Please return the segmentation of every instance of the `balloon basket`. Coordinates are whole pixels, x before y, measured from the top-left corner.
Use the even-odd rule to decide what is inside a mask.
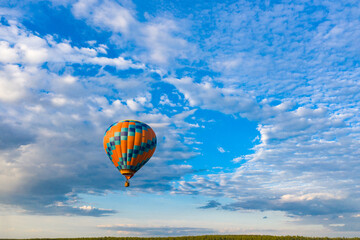
[[[135,171],[128,169],[122,169],[121,168],[120,173],[125,176],[126,180],[125,185],[125,187],[129,187],[130,185],[129,181],[128,181],[135,173]]]

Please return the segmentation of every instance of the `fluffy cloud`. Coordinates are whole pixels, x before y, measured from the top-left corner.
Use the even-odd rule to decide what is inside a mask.
[[[81,18],[87,18],[90,23],[98,27],[108,28],[112,31],[116,32],[120,32],[124,34],[129,34],[130,30],[137,22],[134,18],[132,13],[127,9],[120,5],[114,2],[110,1],[86,1],[80,0],[73,5],[73,10],[74,16]]]
[[[11,20],[8,25],[1,25],[0,32],[2,36],[1,38],[0,49],[1,56],[0,61],[5,64],[14,63],[32,65],[37,65],[45,63],[86,63],[103,66],[113,66],[119,69],[126,69],[130,68],[141,69],[145,68],[144,64],[139,63],[135,63],[130,59],[126,59],[122,56],[114,58],[102,57],[97,56],[103,54],[102,45],[96,45],[91,48],[74,46],[69,41],[65,40],[60,42],[56,41],[53,36],[48,35],[43,38],[32,33],[23,28],[17,21]]]
[[[25,96],[26,92],[26,85],[28,85],[28,80],[29,82],[30,78],[29,74],[18,66],[16,65],[5,65],[4,67],[3,65],[0,74],[0,99],[5,102],[9,102],[16,101],[23,98]]]
[[[206,79],[202,82],[198,83],[194,82],[194,80],[189,77],[185,77],[180,79],[173,78],[169,78],[165,79],[165,81],[175,86],[179,92],[183,94],[184,98],[188,101],[190,106],[200,106],[201,108],[220,111],[227,114],[242,113],[247,113],[247,114],[258,111],[258,105],[251,95],[248,94],[240,89],[228,88],[224,88],[218,87],[213,84],[211,80]]]
[[[134,17],[136,12],[129,6],[125,7],[116,2],[110,1],[84,1],[80,0],[74,4],[72,10],[75,17],[86,20],[91,25],[106,30],[110,31],[114,34],[113,39],[120,45],[125,45],[129,42],[135,42],[138,49],[137,55],[145,61],[156,64],[167,65],[169,61],[172,61],[176,58],[188,58],[190,51],[194,49],[194,46],[185,40],[186,35],[184,29],[184,25],[178,20],[159,17],[155,18],[151,18],[146,22],[140,22]],[[120,37],[115,34],[120,34]]]
[[[18,57],[17,53],[15,49],[10,47],[9,42],[3,41],[1,41],[0,44],[0,62],[5,63],[11,63],[16,62]]]
[[[154,70],[145,68],[145,64],[123,56],[111,57],[104,56],[104,46],[93,43],[91,47],[77,46],[66,40],[59,40],[52,35],[38,36],[28,30],[14,20],[0,26],[1,38],[0,51],[8,57],[0,56],[0,103],[2,124],[0,159],[1,170],[0,175],[1,182],[10,182],[0,186],[0,203],[19,206],[29,214],[105,216],[116,213],[115,210],[84,207],[84,202],[77,196],[81,193],[103,193],[109,190],[119,190],[122,180],[121,176],[108,160],[101,144],[104,131],[114,121],[131,118],[142,120],[152,125],[158,135],[159,151],[149,164],[152,170],[142,169],[137,176],[138,180],[132,187],[133,191],[150,192],[171,190],[172,182],[193,171],[191,166],[186,164],[172,164],[168,161],[186,159],[196,155],[191,149],[181,142],[184,131],[192,127],[185,119],[195,111],[184,111],[173,118],[153,110],[151,88],[151,84],[154,80],[148,76]],[[82,69],[82,65],[92,68],[94,72],[83,74],[75,74]],[[127,75],[120,74],[123,70],[134,71]],[[104,69],[106,65],[114,67],[116,71]],[[160,173],[155,176],[152,171]],[[93,203],[85,203],[88,207]]]
[[[324,4],[329,12],[324,12],[321,8],[314,10],[319,21],[309,22],[308,14],[313,13],[303,4],[271,4],[265,8],[255,7],[249,2],[243,1],[243,4],[235,4],[226,9],[219,9],[217,27],[209,38],[203,41],[205,49],[219,46],[209,61],[210,67],[220,73],[213,81],[193,79],[189,77],[165,79],[175,86],[191,106],[220,111],[227,114],[236,114],[258,122],[258,130],[260,134],[260,142],[253,147],[254,153],[234,159],[242,165],[232,173],[225,173],[194,176],[192,181],[180,181],[176,192],[187,194],[204,194],[212,196],[224,196],[234,199],[234,203],[225,205],[221,209],[232,210],[272,210],[283,211],[290,215],[297,215],[309,220],[308,216],[314,216],[317,222],[334,229],[354,229],[353,218],[348,214],[360,211],[355,203],[359,198],[359,190],[357,186],[359,166],[359,119],[357,115],[359,97],[358,68],[346,59],[358,59],[357,52],[359,48],[353,44],[360,31],[355,25],[358,21],[350,11],[359,11],[359,7],[347,8],[340,4]],[[323,220],[317,215],[330,219],[338,215],[344,215],[343,225],[329,226],[331,220]],[[346,30],[342,27],[347,20],[351,22]],[[300,27],[302,23],[310,24],[314,27]],[[349,34],[347,39],[340,37],[340,33]],[[349,14],[351,20],[340,17]]]

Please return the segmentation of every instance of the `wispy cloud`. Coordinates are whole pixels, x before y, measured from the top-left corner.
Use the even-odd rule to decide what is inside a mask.
[[[110,230],[115,231],[118,233],[126,235],[131,234],[131,235],[150,236],[182,236],[197,235],[212,234],[216,233],[216,231],[212,229],[207,228],[185,227],[171,227],[167,226],[157,227],[147,227],[132,225],[123,225],[119,224],[119,225],[102,226],[102,225],[98,226],[98,227]]]
[[[135,9],[126,8],[117,2],[109,1],[78,1],[73,6],[72,10],[75,17],[86,20],[89,24],[102,29],[111,31],[114,35],[115,41],[122,45],[128,41],[132,42],[134,41],[139,49],[136,54],[146,61],[156,64],[166,64],[176,58],[188,58],[189,54],[189,50],[195,47],[185,40],[186,35],[183,26],[179,27],[181,21],[173,19],[160,17],[155,18],[151,18],[146,22],[141,22],[135,19]]]
[[[217,150],[221,153],[223,153],[228,152],[221,147],[218,147]]]
[[[202,209],[216,208],[222,205],[218,202],[214,200],[210,200],[212,201],[207,201],[209,202],[205,205],[198,208]]]

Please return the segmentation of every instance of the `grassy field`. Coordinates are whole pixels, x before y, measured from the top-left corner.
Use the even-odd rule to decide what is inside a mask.
[[[290,236],[281,236],[259,235],[206,235],[202,236],[195,236],[173,237],[150,237],[146,238],[136,237],[111,237],[89,238],[40,238],[43,240],[48,239],[55,240],[345,240],[343,239],[350,240],[360,240],[360,237],[352,238],[339,238],[317,237],[312,237]]]

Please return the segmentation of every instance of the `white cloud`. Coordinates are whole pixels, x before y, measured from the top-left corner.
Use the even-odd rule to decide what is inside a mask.
[[[73,5],[73,12],[76,17],[85,18],[90,22],[96,26],[103,27],[115,32],[120,32],[124,34],[129,34],[130,28],[133,25],[137,23],[132,14],[129,10],[112,1],[104,1],[100,3],[96,0],[88,1],[81,0]]]
[[[140,111],[138,110],[143,109],[139,103],[132,99],[128,99],[126,102],[127,106],[133,111]]]
[[[178,192],[188,194],[205,194],[211,196],[226,196],[234,199],[234,206],[228,206],[228,210],[250,209],[262,211],[268,209],[283,211],[289,214],[301,216],[305,219],[304,215],[326,215],[331,219],[342,214],[346,220],[350,217],[347,213],[358,212],[359,190],[356,184],[359,180],[357,172],[360,171],[358,161],[360,141],[359,117],[357,116],[360,88],[358,79],[359,71],[349,59],[358,59],[359,47],[355,43],[360,31],[355,25],[360,22],[351,12],[358,12],[360,7],[348,8],[339,3],[334,4],[324,3],[329,12],[318,9],[316,18],[321,20],[316,23],[309,21],[309,16],[304,10],[303,4],[274,4],[268,9],[254,8],[248,1],[242,4],[234,4],[225,9],[219,8],[214,21],[216,28],[203,42],[207,55],[209,66],[219,74],[212,81],[195,79],[189,77],[167,78],[167,82],[174,85],[192,107],[215,110],[228,114],[238,115],[257,121],[260,134],[260,142],[254,142],[253,153],[232,160],[233,162],[246,161],[232,173],[225,173],[194,176],[192,181],[179,182]],[[322,220],[317,219],[316,224],[329,225]],[[343,229],[357,229],[355,223],[348,227]],[[313,27],[298,27],[303,24],[309,24]],[[343,18],[350,15],[351,20]],[[345,33],[347,38],[339,37]],[[343,26],[349,24],[348,29]]]
[[[177,105],[175,104],[174,103],[169,100],[171,99],[169,99],[167,94],[163,94],[160,98],[160,100],[159,104],[162,105],[168,105],[172,107],[174,107]]]
[[[17,61],[18,60],[18,56],[16,51],[15,49],[10,47],[9,43],[5,41],[0,41],[0,62],[5,63],[12,63]]]
[[[181,38],[174,36],[176,32],[179,32],[180,30],[175,22],[175,21],[167,19],[160,19],[155,22],[144,26],[144,27],[139,29],[144,37],[138,41],[144,41],[149,52],[149,56],[152,61],[159,63],[166,63],[170,59],[176,57],[189,57],[182,53],[189,50],[185,48],[191,48],[189,43],[185,40]]]
[[[120,70],[131,68],[140,69],[144,69],[145,65],[141,63],[135,63],[130,59],[126,59],[120,56],[116,58],[98,57],[96,47],[92,48],[88,48],[72,46],[67,41],[57,42],[49,35],[44,38],[41,38],[26,30],[15,21],[11,21],[9,26],[5,25],[0,25],[0,31],[2,38],[0,45],[0,60],[3,64],[0,68],[0,83],[1,87],[0,92],[0,100],[7,102],[15,102],[30,96],[29,90],[36,91],[45,88],[49,90],[59,91],[63,94],[78,90],[81,86],[76,84],[79,78],[68,73],[60,77],[55,73],[51,73],[52,69],[56,72],[67,64],[82,63],[86,63],[103,66],[113,66]],[[129,85],[134,85],[132,89],[136,89],[136,84],[144,86],[138,89],[144,89],[147,85],[142,82],[132,81],[133,82],[116,81],[117,78],[112,77],[111,79],[114,85],[120,89],[128,88]],[[50,72],[44,70],[39,66],[46,62],[50,69]],[[72,89],[65,85],[74,85]],[[55,98],[53,102],[61,103]],[[48,89],[51,84],[54,89]],[[133,91],[128,91],[131,95]],[[103,50],[106,47],[102,46]]]
[[[90,211],[91,210],[95,208],[91,206],[87,206],[85,205],[80,207],[79,208],[79,209],[86,210]]]
[[[245,157],[243,156],[239,156],[241,157],[237,157],[232,160],[232,161],[236,163],[241,161],[245,159]]]
[[[130,59],[125,59],[124,57],[120,56],[116,58],[98,57],[98,53],[104,53],[104,45],[94,46],[94,48],[89,48],[73,46],[67,41],[59,42],[55,41],[52,36],[46,36],[46,39],[41,38],[33,34],[18,26],[16,22],[13,22],[12,25],[8,26],[1,25],[0,30],[3,40],[0,44],[0,54],[1,52],[0,62],[7,63],[19,63],[33,65],[43,64],[44,62],[53,63],[59,63],[63,64],[68,63],[87,63],[104,66],[113,66],[121,70],[131,68],[140,69],[144,69],[145,65],[141,63],[135,63]]]
[[[16,43],[15,48],[19,49],[19,54],[22,58],[23,62],[29,64],[40,64],[44,62],[48,59],[48,53],[47,44],[45,40],[39,37],[32,35],[19,39],[21,40]]]
[[[156,192],[171,189],[171,182],[193,171],[191,166],[186,164],[169,165],[169,161],[186,159],[198,155],[182,142],[182,137],[187,130],[197,125],[184,120],[196,111],[179,111],[173,118],[154,109],[152,105],[151,85],[154,80],[148,76],[154,71],[139,62],[123,55],[112,58],[101,55],[106,53],[107,46],[93,42],[90,47],[76,46],[68,40],[59,40],[53,36],[47,35],[43,37],[37,36],[16,21],[9,21],[10,25],[0,25],[1,42],[0,53],[8,54],[8,58],[0,58],[0,107],[0,118],[3,123],[19,123],[17,129],[27,129],[20,140],[14,139],[15,143],[5,150],[0,152],[0,178],[2,182],[12,181],[8,185],[0,187],[0,203],[20,206],[29,213],[54,214],[70,214],[100,216],[113,213],[113,211],[84,206],[79,208],[74,206],[79,193],[103,191],[119,187],[119,174],[109,174],[109,169],[115,170],[110,164],[98,166],[100,158],[109,163],[107,156],[99,146],[105,129],[115,121],[123,119],[137,119],[148,123],[155,129],[159,143],[158,150],[150,163],[151,169],[144,169],[138,177],[138,182],[132,185],[134,191],[145,191]],[[119,71],[131,68],[144,70],[131,75],[120,77],[101,68],[94,73],[78,74],[77,65],[88,64],[96,67],[113,66]],[[87,172],[93,180],[82,179],[84,169],[94,169],[94,173]],[[156,176],[146,173],[150,171],[160,172]],[[125,31],[125,25],[119,25],[119,31]],[[9,135],[15,135],[10,128]],[[41,67],[46,62],[46,69]],[[100,142],[90,140],[97,138]],[[28,135],[33,134],[30,141]],[[154,185],[154,176],[157,180]],[[48,190],[53,192],[47,194]],[[50,187],[54,185],[58,188]],[[56,204],[60,202],[64,205]]]
[[[17,65],[7,65],[3,66],[0,66],[0,100],[6,102],[10,102],[17,101],[25,97],[26,93],[27,93],[26,89],[30,84],[31,79],[29,73],[23,68],[21,68]]]
[[[258,105],[251,95],[246,93],[240,89],[230,88],[223,88],[217,87],[210,81],[206,80],[200,83],[196,83],[189,77],[185,77],[180,79],[173,78],[169,78],[165,79],[165,81],[172,84],[176,87],[178,91],[182,93],[191,106],[199,106],[205,109],[216,110],[228,114],[238,113],[243,114],[251,114],[258,111]]]
[[[221,153],[223,153],[228,152],[221,147],[218,147],[217,150]]]
[[[123,6],[116,2],[110,1],[86,1],[80,0],[73,5],[72,11],[75,17],[85,19],[91,25],[105,30],[109,30],[115,33],[120,33],[121,37],[115,36],[112,38],[120,45],[124,45],[126,41],[135,41],[138,47],[137,53],[144,61],[157,64],[167,65],[169,60],[177,58],[185,58],[189,57],[188,53],[192,50],[194,50],[194,46],[187,42],[184,38],[185,33],[184,28],[180,28],[179,25],[183,25],[180,22],[172,19],[159,17],[151,19],[147,22],[141,22],[134,18],[135,13],[130,9]]]
[[[344,224],[329,224],[329,226],[334,227],[342,227],[346,225]]]
[[[94,57],[84,61],[89,63],[96,64],[104,66],[108,65],[109,66],[115,66],[116,68],[121,70],[131,68],[137,69],[141,69],[145,68],[145,65],[143,64],[135,64],[130,60],[125,60],[124,58],[120,57],[114,59],[103,57]]]
[[[51,100],[52,103],[56,106],[65,106],[63,105],[68,104],[68,100],[65,97],[61,96],[54,96]]]
[[[67,84],[72,84],[76,82],[78,78],[70,75],[65,75],[67,76],[62,77],[62,81],[63,81]]]
[[[197,140],[193,137],[184,137],[184,143],[189,144],[187,145],[199,144],[203,144],[203,142],[195,141]]]
[[[282,196],[281,195],[280,201],[287,202],[303,201],[307,201],[315,199],[322,199],[326,200],[333,199],[342,199],[346,197],[339,194],[323,193],[310,193],[308,194],[298,195],[286,194]]]

